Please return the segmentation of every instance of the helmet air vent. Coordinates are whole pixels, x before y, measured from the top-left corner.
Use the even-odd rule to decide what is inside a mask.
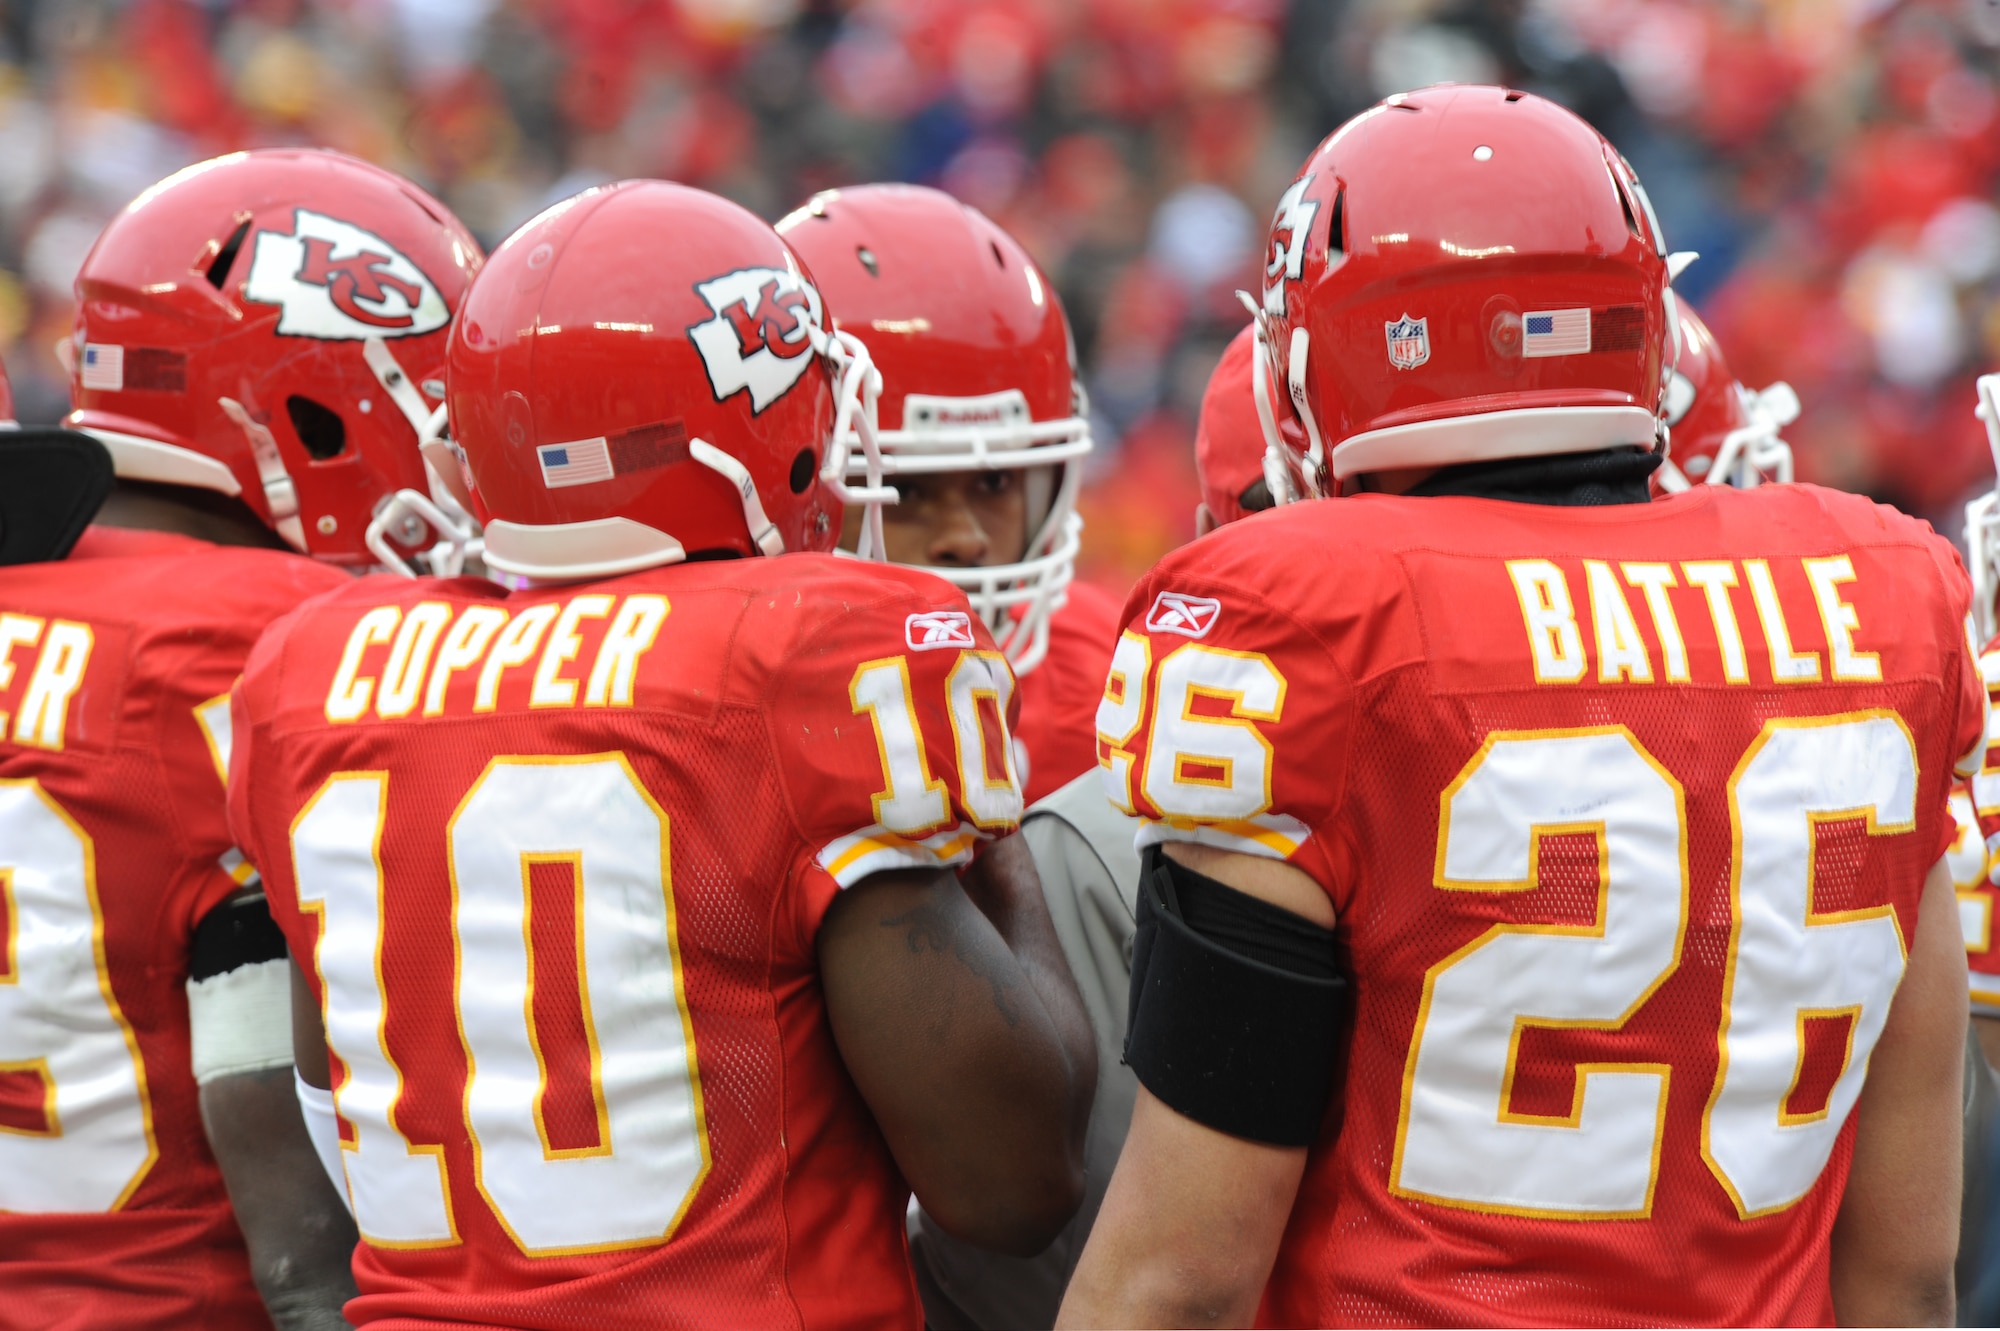
[[[205,273],[206,280],[218,291],[222,290],[235,260],[251,228],[251,218],[245,216],[239,222],[206,268]]]
[[[1345,187],[1343,183],[1337,189],[1332,206],[1328,234],[1328,259],[1331,264],[1348,251],[1345,217]]]
[[[871,276],[879,278],[879,264],[872,250],[864,246],[858,246],[856,250],[856,256],[858,260]]]
[[[1520,90],[1509,89],[1505,94],[1504,101],[1510,104],[1518,102],[1526,95]]]
[[[338,413],[311,399],[293,394],[286,401],[287,412],[296,433],[309,455],[316,461],[325,461],[337,457],[344,451],[346,442],[344,422]]]
[[[997,267],[1004,271],[1006,264],[996,240],[989,239],[989,247]]]

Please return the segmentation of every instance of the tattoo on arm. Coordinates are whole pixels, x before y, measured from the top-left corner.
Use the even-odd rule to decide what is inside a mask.
[[[1011,954],[1002,947],[997,955],[987,939],[970,932],[936,901],[926,901],[907,910],[880,919],[881,928],[906,930],[905,942],[911,953],[952,953],[966,970],[989,984],[995,1010],[1010,1027],[1018,1026],[1022,1016],[1016,992],[1022,981]]]

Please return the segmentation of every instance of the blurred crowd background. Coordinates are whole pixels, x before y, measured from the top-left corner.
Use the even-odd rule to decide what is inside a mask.
[[[1703,254],[1677,286],[1701,306],[1747,385],[1789,380],[1806,404],[1792,437],[1802,477],[1874,494],[1959,535],[1958,503],[1993,479],[1970,379],[2000,359],[2000,0],[48,0],[4,0],[0,16],[0,344],[24,421],[53,421],[68,405],[52,346],[71,326],[71,279],[102,224],[139,190],[179,166],[230,149],[291,144],[329,145],[401,170],[433,188],[489,246],[550,201],[625,175],[674,178],[718,191],[773,219],[819,188],[882,178],[932,182],[987,211],[1021,238],[1061,288],[1078,338],[1100,444],[1086,498],[1086,574],[1115,591],[1193,529],[1192,419],[1211,365],[1243,319],[1232,290],[1254,287],[1270,206],[1316,140],[1383,94],[1445,80],[1500,81],[1553,96],[1592,120],[1626,152],[1649,187],[1673,247]]]

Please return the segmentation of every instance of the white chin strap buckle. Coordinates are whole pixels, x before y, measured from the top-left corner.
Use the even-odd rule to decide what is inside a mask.
[[[268,427],[252,418],[244,407],[233,398],[221,397],[218,402],[224,414],[242,430],[250,444],[274,530],[298,552],[307,553],[307,545],[295,486],[287,471],[275,440]]]
[[[449,514],[442,505],[414,490],[404,487],[380,503],[364,534],[364,543],[381,566],[411,579],[420,575],[391,544],[391,536],[408,546],[418,544],[427,532],[435,532],[441,538],[420,556],[430,576],[453,577],[462,574],[468,557],[481,551],[476,529],[469,516]]]

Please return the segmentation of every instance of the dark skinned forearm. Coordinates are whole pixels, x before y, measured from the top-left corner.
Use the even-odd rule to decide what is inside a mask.
[[[1054,926],[1026,839],[1015,833],[996,842],[960,876],[967,895],[1001,935],[1057,1031],[1070,1072],[1069,1124],[1077,1168],[1081,1169],[1084,1144],[1098,1074],[1095,1037]]]
[[[918,1199],[945,1230],[968,1243],[1025,1256],[1041,1251],[1075,1212],[1083,1187],[1080,1149],[1066,1117],[1074,1095],[1074,1075],[1051,1016],[1013,951],[949,871],[892,871],[873,876],[839,894],[817,935],[821,981],[831,1028],[843,1061]]]
[[[357,1238],[355,1227],[315,1153],[299,1110],[290,1066],[219,1078],[200,1088],[200,1104],[204,1124],[248,1247],[253,1277],[278,1331],[348,1331],[341,1307],[357,1293],[350,1265]]]

